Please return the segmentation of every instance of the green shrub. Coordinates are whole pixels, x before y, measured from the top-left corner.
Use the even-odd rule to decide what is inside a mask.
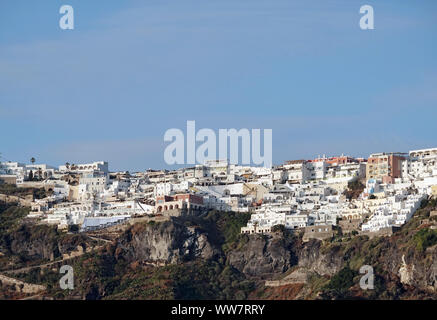
[[[68,231],[71,232],[78,232],[80,228],[79,229],[79,225],[75,224],[73,225],[69,225],[68,227]]]
[[[284,233],[285,229],[285,226],[281,224],[277,225],[274,225],[271,230],[272,232],[279,233]]]
[[[425,251],[426,249],[427,248],[437,244],[437,231],[427,228],[421,230],[415,234],[413,239],[414,239],[416,246],[417,249],[421,251]]]
[[[327,285],[326,284],[325,290],[332,291],[329,293],[338,298],[343,298],[347,297],[347,293],[350,287],[354,285],[354,280],[353,282],[354,277],[359,274],[348,266],[346,266],[333,276]]]
[[[211,211],[204,219],[203,224],[209,225],[209,229],[208,232],[211,237],[214,233],[217,241],[222,244],[223,251],[226,251],[230,248],[238,244],[240,237],[241,231],[241,227],[246,226],[250,218],[250,213],[227,212]]]

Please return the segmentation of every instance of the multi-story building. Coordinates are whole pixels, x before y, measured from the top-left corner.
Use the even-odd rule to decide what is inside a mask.
[[[311,180],[322,180],[325,178],[327,169],[329,164],[325,161],[309,161],[306,163],[306,167],[308,171],[308,179]]]
[[[426,149],[410,151],[408,160],[404,161],[403,166],[403,172],[406,178],[415,179],[419,178],[424,178],[428,177],[437,176],[437,148],[429,148],[431,149]]]
[[[83,173],[79,179],[78,194],[80,200],[90,200],[94,198],[94,196],[103,193],[108,183],[108,178],[106,174],[94,172],[92,173]]]
[[[365,173],[365,164],[364,159],[358,159],[342,155],[339,157],[320,157],[313,160],[297,160],[287,161],[284,165],[273,170],[273,182],[287,181],[290,184],[299,184],[311,181],[317,181],[330,179],[328,183],[331,183],[342,180],[346,181],[356,178],[364,177]]]
[[[404,153],[376,153],[370,155],[367,162],[366,171],[366,179],[374,179],[382,181],[384,183],[393,183],[395,178],[401,178],[402,174],[402,163],[406,158]]]
[[[34,177],[37,177],[41,179],[45,179],[54,176],[55,172],[55,168],[50,166],[46,164],[29,164],[31,165],[26,165],[26,170],[28,173],[32,171]]]
[[[173,196],[156,196],[156,202],[155,207],[157,213],[170,210],[180,210],[184,209],[191,210],[198,210],[204,208],[203,197],[198,195],[192,194],[177,194]]]
[[[211,177],[218,176],[225,176],[229,174],[230,167],[229,165],[229,161],[227,160],[207,160],[205,163],[204,168],[205,166],[206,175]]]
[[[193,184],[188,181],[183,181],[181,182],[176,184],[170,183],[160,183],[156,184],[155,191],[155,195],[158,196],[166,195],[170,195],[174,193],[178,193],[187,192],[190,187]]]
[[[86,172],[99,171],[105,173],[103,174],[107,174],[109,173],[109,169],[108,162],[104,161],[98,161],[93,163],[85,164],[77,164],[63,165],[59,166],[59,171],[62,172],[67,172],[72,171],[81,173]]]
[[[287,161],[283,166],[283,167],[286,172],[286,178],[288,183],[293,184],[299,184],[304,182],[308,179],[309,173],[306,165],[307,161],[303,160],[290,160],[292,161]]]
[[[15,175],[15,183],[17,184],[21,184],[26,179],[27,173],[26,167],[25,164],[14,162],[9,161],[7,162],[0,162],[0,175],[4,175],[10,177],[8,178],[14,180],[13,178]],[[2,179],[6,181],[6,178]]]

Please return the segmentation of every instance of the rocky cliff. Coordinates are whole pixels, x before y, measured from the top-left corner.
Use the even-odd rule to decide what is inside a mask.
[[[331,299],[350,297],[392,299],[418,297],[432,297],[436,294],[437,247],[428,241],[434,233],[428,227],[420,225],[421,215],[391,237],[377,237],[370,239],[366,236],[346,236],[338,235],[325,241],[313,240],[304,243],[300,234],[291,234],[284,230],[268,235],[250,235],[238,234],[227,237],[234,240],[225,242],[218,229],[211,228],[211,223],[200,220],[194,222],[176,218],[166,222],[154,224],[143,223],[132,226],[114,244],[113,252],[116,260],[124,260],[130,263],[137,262],[158,265],[184,264],[189,268],[189,262],[198,261],[213,261],[215,269],[222,270],[230,268],[240,281],[254,281],[258,284],[254,290],[265,290],[263,286],[264,280],[281,279],[298,269],[312,279],[318,279],[322,285],[316,286],[310,280],[299,288],[299,292],[295,296],[299,298],[320,297]],[[364,265],[369,265],[374,268],[376,287],[372,292],[363,292],[359,287],[359,268]],[[224,281],[217,270],[201,279],[213,283]],[[425,238],[428,244],[425,249],[416,245]],[[314,289],[322,294],[314,295]],[[425,232],[423,237],[420,232]]]
[[[227,256],[227,263],[247,276],[263,278],[268,278],[276,274],[286,272],[295,262],[294,252],[292,250],[292,243],[279,236],[253,235],[242,235],[247,243],[240,248],[229,252]]]
[[[85,248],[90,241],[85,235],[69,235],[57,232],[56,227],[41,225],[29,225],[23,224],[15,230],[1,236],[0,243],[1,251],[6,253],[11,256],[11,260],[14,257],[19,257],[22,262],[37,260],[44,260],[49,261],[61,256],[62,254],[71,252],[76,249],[79,244]]]
[[[80,292],[74,292],[89,298],[124,297],[135,298],[137,294],[146,299],[171,297],[180,298],[230,298],[265,297],[269,290],[280,290],[270,296],[274,298],[288,298],[284,292],[293,292],[292,297],[301,299],[312,298],[338,299],[349,298],[388,299],[417,298],[437,298],[437,220],[429,219],[429,212],[432,207],[427,207],[418,211],[411,221],[390,237],[375,237],[343,235],[339,233],[324,241],[314,240],[303,242],[301,235],[282,230],[269,235],[248,235],[239,233],[240,226],[245,224],[248,218],[237,213],[218,212],[195,218],[173,218],[168,221],[156,223],[138,223],[128,228],[113,242],[97,253],[86,254],[77,261],[75,267]],[[51,229],[22,227],[8,234],[2,243],[11,253],[46,259],[76,247],[80,238],[65,240]],[[373,267],[375,278],[375,289],[364,293],[359,286],[360,277],[359,270],[364,264]],[[280,282],[296,272],[302,282],[285,290],[279,285],[273,289],[265,287],[265,279]]]
[[[190,260],[197,258],[208,259],[212,258],[217,253],[217,249],[208,241],[208,234],[197,227],[192,226],[186,227],[182,221],[175,218],[169,221],[154,224],[144,223],[135,225],[130,228],[117,240],[115,252],[117,258],[122,257],[131,262],[138,261],[159,264],[177,263]]]

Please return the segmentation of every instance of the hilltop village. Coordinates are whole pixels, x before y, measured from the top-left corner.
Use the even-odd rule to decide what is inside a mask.
[[[323,239],[331,237],[334,229],[341,228],[343,233],[377,235],[389,235],[409,220],[424,200],[437,195],[437,147],[403,153],[373,153],[366,159],[346,156],[320,157],[310,160],[292,160],[271,168],[234,165],[225,160],[210,160],[201,165],[175,170],[150,170],[135,173],[110,171],[108,162],[101,161],[85,164],[73,164],[67,163],[56,168],[45,164],[36,164],[32,157],[31,165],[8,161],[0,162],[0,183],[15,185],[20,188],[45,188],[45,196],[38,199],[33,196],[22,198],[0,194],[1,201],[14,201],[31,208],[27,218],[41,224],[55,225],[61,230],[83,232],[125,223],[132,218],[170,216],[199,215],[208,210],[229,211],[251,213],[250,221],[241,229],[241,233],[271,233],[278,225],[290,230],[304,230],[304,241],[312,238]]]

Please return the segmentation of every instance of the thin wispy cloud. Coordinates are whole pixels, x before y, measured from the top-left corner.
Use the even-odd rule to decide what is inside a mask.
[[[359,145],[372,145],[366,137],[381,137],[374,147],[391,149],[393,145],[406,148],[437,136],[426,128],[436,114],[434,85],[437,66],[433,56],[437,46],[428,40],[437,34],[433,24],[432,2],[419,5],[401,4],[395,1],[375,2],[376,29],[368,32],[360,30],[358,25],[360,1],[191,1],[134,1],[128,5],[100,10],[97,5],[72,2],[77,14],[75,31],[63,32],[57,29],[58,10],[56,2],[50,3],[50,24],[41,29],[16,29],[16,37],[0,38],[0,134],[10,137],[1,143],[3,150],[10,154],[10,158],[27,159],[17,146],[30,151],[37,145],[50,151],[51,146],[83,144],[89,139],[119,146],[121,141],[127,145],[136,145],[138,137],[160,138],[169,127],[183,128],[187,120],[196,120],[201,127],[220,128],[272,128],[274,132],[273,158],[280,160],[321,148],[359,152]],[[121,167],[138,166],[133,156],[122,159],[99,148],[87,148],[119,163]],[[162,155],[163,150],[149,153],[145,142],[138,157],[147,158],[151,166],[163,166]],[[427,111],[429,115],[418,125],[414,107]],[[60,157],[53,153],[46,161],[59,163]],[[19,138],[10,136],[9,131],[21,128]],[[9,3],[7,9],[12,16],[18,8]],[[391,134],[399,137],[404,144],[389,138]],[[46,18],[40,11],[38,19]],[[318,137],[326,138],[321,145]]]

